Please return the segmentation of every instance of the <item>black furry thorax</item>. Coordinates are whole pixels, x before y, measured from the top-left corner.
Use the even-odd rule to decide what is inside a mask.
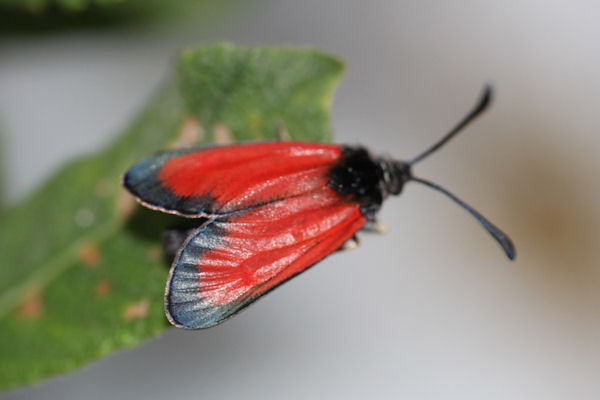
[[[363,147],[344,146],[342,150],[342,155],[340,159],[333,167],[330,172],[328,185],[336,192],[359,204],[362,214],[369,219],[373,219],[385,198],[390,194],[400,194],[404,183],[410,178],[410,166],[404,162],[383,158],[375,158]]]

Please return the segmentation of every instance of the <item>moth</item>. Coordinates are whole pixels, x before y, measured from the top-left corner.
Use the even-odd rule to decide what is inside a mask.
[[[443,193],[471,214],[499,244],[509,259],[515,259],[515,248],[508,236],[473,208],[439,185],[413,175],[412,167],[440,148],[487,108],[492,94],[491,86],[486,86],[475,107],[449,132],[430,148],[408,161],[374,156],[361,146],[289,141],[259,142],[164,151],[136,163],[122,177],[123,186],[145,207],[197,221],[193,228],[173,231],[167,235],[167,245],[175,254],[166,287],[165,308],[168,320],[177,327],[195,329],[211,327],[229,318],[265,294],[354,240],[360,229],[374,230],[379,226],[375,217],[387,196],[400,194],[406,182],[417,182]]]

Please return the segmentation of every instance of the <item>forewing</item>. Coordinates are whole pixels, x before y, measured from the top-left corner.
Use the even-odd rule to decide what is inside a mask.
[[[194,329],[210,327],[223,321],[251,303],[270,290],[311,266],[342,246],[365,222],[358,206],[344,201],[327,186],[306,195],[288,198],[230,216],[225,220],[213,220],[191,235],[174,261],[167,286],[165,302],[167,317],[175,326]]]
[[[123,185],[148,207],[189,217],[205,217],[226,215],[289,197],[298,196],[312,191],[327,184],[332,163],[339,159],[341,152],[340,146],[316,143],[288,142],[262,142],[163,152],[135,164],[123,175]]]

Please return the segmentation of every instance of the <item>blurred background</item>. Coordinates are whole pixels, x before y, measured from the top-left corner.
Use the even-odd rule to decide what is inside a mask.
[[[226,39],[242,44],[311,45],[340,56],[348,65],[333,104],[333,127],[338,142],[367,144],[373,151],[407,160],[438,139],[472,106],[484,82],[493,81],[497,95],[491,109],[444,149],[415,168],[415,173],[447,186],[510,234],[517,246],[517,260],[512,264],[473,219],[443,196],[417,184],[408,185],[401,197],[388,200],[379,216],[390,228],[386,235],[363,234],[360,248],[334,255],[221,326],[200,332],[173,329],[135,349],[118,352],[73,373],[3,395],[8,399],[280,398],[548,399],[600,399],[600,218],[599,203],[600,93],[600,6],[594,1],[426,1],[258,0],[187,3],[184,10],[145,16],[124,16],[107,24],[102,16],[86,19],[71,17],[48,24],[41,16],[23,19],[5,9],[0,37],[0,131],[6,200],[17,202],[64,161],[78,154],[93,152],[111,141],[173,68],[173,57],[182,46]]]

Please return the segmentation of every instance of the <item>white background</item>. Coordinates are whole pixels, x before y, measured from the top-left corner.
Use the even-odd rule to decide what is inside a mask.
[[[594,1],[323,1],[263,0],[236,4],[210,15],[197,14],[170,24],[101,30],[70,30],[46,35],[8,36],[0,39],[0,120],[9,199],[17,201],[67,158],[96,150],[111,141],[171,69],[174,53],[182,46],[223,39],[245,44],[280,44],[311,45],[341,56],[348,66],[334,101],[333,124],[337,141],[367,144],[373,151],[408,159],[436,140],[472,106],[485,80],[492,80],[497,90],[493,108],[454,141],[415,169],[415,173],[443,184],[475,206],[512,236],[518,248],[517,262],[509,263],[496,245],[466,213],[438,194],[416,184],[409,184],[400,198],[388,199],[380,215],[391,230],[385,237],[363,234],[360,248],[334,255],[219,327],[199,332],[170,329],[163,335],[133,350],[119,352],[74,373],[6,394],[8,399],[299,398],[514,399],[600,399],[600,261],[599,238],[600,60],[600,6]]]

